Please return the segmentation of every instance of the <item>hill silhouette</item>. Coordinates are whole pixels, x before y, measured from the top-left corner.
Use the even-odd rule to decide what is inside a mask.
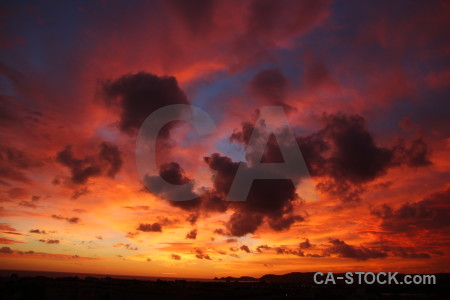
[[[313,282],[314,273],[294,272],[282,275],[268,274],[258,278],[248,276],[234,277],[223,277],[208,281],[169,279],[142,280],[87,276],[83,278],[75,277],[63,277],[53,278],[42,276],[20,276],[13,274],[0,276],[0,299],[81,299],[85,300],[94,299],[171,299],[239,299],[244,297],[252,299],[295,299],[304,298],[327,299],[331,297],[339,297],[339,299],[382,299],[389,298],[408,299],[412,298],[427,299],[445,299],[450,293],[450,274],[436,274],[437,280],[437,285],[385,285],[375,284],[347,285],[342,283],[336,284],[318,285]],[[341,275],[336,273],[335,277]]]

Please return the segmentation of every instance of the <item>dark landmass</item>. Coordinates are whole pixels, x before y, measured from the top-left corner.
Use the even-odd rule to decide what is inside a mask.
[[[336,284],[322,285],[313,284],[313,273],[291,273],[283,275],[265,275],[258,279],[245,276],[237,278],[231,277],[226,277],[207,282],[182,280],[177,279],[169,280],[142,280],[105,277],[100,278],[96,277],[67,277],[53,278],[41,276],[33,276],[23,277],[16,274],[0,277],[0,299],[134,299],[238,299],[242,298],[253,299],[323,299],[333,297],[339,299],[446,299],[450,292],[450,273],[436,274],[437,285],[400,285],[358,284],[346,285],[343,281]],[[397,278],[402,279],[402,275]]]
[[[259,281],[259,279],[252,277],[247,276],[235,277],[227,276],[229,277],[223,277],[219,278],[215,277],[214,280],[224,281],[229,282],[233,281],[234,282],[254,282]]]

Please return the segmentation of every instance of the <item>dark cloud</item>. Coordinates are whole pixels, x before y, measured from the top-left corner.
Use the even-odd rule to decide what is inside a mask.
[[[247,122],[243,122],[241,126],[241,130],[234,130],[233,134],[231,135],[229,139],[231,142],[235,142],[247,145],[253,132],[254,128],[254,127],[253,123],[249,122],[245,121]]]
[[[272,248],[267,245],[259,245],[258,247],[257,245],[256,251],[260,253],[264,252],[263,251],[263,250],[267,250]]]
[[[330,195],[334,195],[338,197],[344,203],[356,203],[361,200],[361,196],[366,190],[365,186],[358,183],[354,183],[336,178],[327,179],[323,180],[316,185],[317,189]]]
[[[196,258],[200,259],[204,259],[211,260],[211,257],[209,255],[205,254],[205,252],[201,249],[197,248],[196,250],[195,248]]]
[[[220,228],[218,228],[213,231],[215,234],[222,235],[227,235],[224,229]]]
[[[172,254],[171,257],[171,259],[177,260],[181,260],[181,256],[176,254]]]
[[[307,257],[311,257],[318,258],[325,257],[325,255],[317,254],[307,253],[306,255]]]
[[[428,259],[432,257],[427,253],[419,252],[418,254],[414,248],[410,247],[390,247],[386,250],[390,250],[394,256],[400,257],[402,258],[421,259]]]
[[[154,222],[156,223],[143,223],[138,226],[137,230],[145,232],[162,232],[162,226],[158,223]]]
[[[198,209],[204,212],[224,212],[231,206],[237,210],[230,218],[226,225],[228,231],[227,234],[238,236],[242,236],[248,233],[253,233],[262,224],[265,217],[269,219],[269,225],[275,230],[281,230],[288,229],[294,222],[304,220],[299,216],[292,214],[292,201],[298,200],[293,183],[289,180],[255,180],[250,191],[247,201],[243,203],[235,203],[231,204],[224,200],[233,180],[239,163],[232,162],[230,158],[222,156],[218,154],[214,154],[204,160],[211,169],[217,171],[214,181],[214,186],[213,190],[206,191],[202,196],[194,200],[186,201],[171,202],[172,205],[188,210]],[[161,165],[161,176],[165,179],[175,184],[182,184],[188,182],[189,179],[185,177],[183,171],[179,165],[175,163]]]
[[[193,199],[185,201],[170,201],[169,203],[174,206],[181,208],[185,210],[193,210],[198,209],[201,204],[201,200],[200,197],[195,197],[196,195],[193,191],[194,184],[192,180],[185,176],[185,172],[178,163],[174,162],[160,164],[159,172],[159,176],[166,181],[172,184],[177,185],[185,185],[181,193],[188,193],[192,195]],[[173,195],[174,192],[173,189],[162,187],[159,183],[159,178],[152,176],[146,176],[144,179],[147,186],[153,194],[164,199],[168,193],[169,194]]]
[[[214,191],[205,191],[203,195],[202,194],[200,198],[201,200],[201,210],[206,213],[211,212],[224,212],[228,210],[229,204],[228,202],[224,201],[223,195]]]
[[[184,171],[178,163],[173,162],[169,163],[163,163],[160,167],[160,176],[165,180],[173,184],[185,184],[186,188],[181,191],[191,193],[194,199],[185,201],[170,201],[170,205],[189,211],[197,210],[198,212],[191,213],[189,216],[189,221],[193,224],[197,221],[200,211],[205,213],[212,212],[225,212],[228,207],[228,203],[223,198],[222,194],[214,190],[204,190],[203,195],[196,197],[197,195],[193,192],[194,182],[185,176]],[[154,177],[149,176],[145,179],[153,193],[160,197],[164,198],[168,191],[155,184]],[[170,193],[174,193],[171,189]]]
[[[124,247],[128,250],[137,251],[138,249],[138,247],[134,246],[134,247],[129,244],[124,244],[123,247]]]
[[[184,171],[177,162],[171,162],[169,163],[165,163],[160,166],[160,176],[166,181],[170,183],[180,185],[188,183],[191,180],[184,175]]]
[[[66,218],[66,219],[69,223],[76,224],[80,222],[80,218],[76,217],[72,217],[70,218]]]
[[[191,215],[190,213],[186,219],[186,221],[187,221],[192,225],[194,225],[198,219],[199,218],[199,214],[197,213],[191,213]]]
[[[336,254],[340,257],[346,258],[350,258],[362,261],[369,259],[383,258],[387,257],[387,254],[378,250],[367,248],[363,246],[358,246],[360,247],[349,245],[343,241],[338,239],[330,239],[331,246],[328,247],[324,252],[325,255]]]
[[[325,163],[325,170],[316,170],[316,173],[325,172],[334,178],[341,178],[355,183],[368,182],[385,173],[388,166],[392,158],[392,152],[388,149],[383,148],[376,145],[372,135],[368,130],[366,122],[363,117],[354,115],[349,116],[341,114],[324,116],[325,127],[317,133],[323,139],[332,144],[330,156]]]
[[[276,247],[274,248],[277,254],[289,254],[298,256],[303,257],[304,255],[304,254],[301,250],[297,249],[291,249],[284,247]]]
[[[136,237],[139,233],[140,232],[129,232],[125,235],[126,237],[131,239]]]
[[[39,242],[41,242],[51,244],[59,244],[60,242],[59,240],[55,239],[51,239],[43,240],[45,239],[40,239]]]
[[[268,219],[268,223],[271,228],[275,230],[281,230],[288,229],[294,222],[303,220],[301,217],[292,214],[293,209],[292,202],[298,199],[294,186],[291,180],[254,180],[247,198],[245,202],[223,204],[225,209],[225,205],[233,207],[236,211],[230,218],[226,225],[228,232],[234,236],[242,236],[248,233],[254,233],[263,222],[265,217]],[[238,167],[238,163],[233,162],[230,158],[222,156],[218,154],[214,154],[209,157],[205,158],[205,161],[212,170],[216,171],[214,182],[215,195],[220,195],[220,203],[224,203],[224,200],[230,188]]]
[[[228,194],[230,188],[233,180],[238,168],[239,163],[233,161],[228,157],[222,156],[216,152],[209,157],[204,158],[204,160],[210,169],[217,171],[214,180],[214,188],[217,193],[224,195]]]
[[[129,248],[130,246],[130,244],[118,243],[112,246],[115,248],[119,248],[122,247]]]
[[[246,252],[247,253],[251,253],[251,251],[247,245],[241,245],[239,249]]]
[[[381,219],[381,224],[382,228],[391,232],[402,233],[400,232],[413,233],[421,230],[448,231],[450,227],[450,205],[449,201],[450,197],[450,189],[434,193],[417,202],[410,203],[406,203],[395,209],[386,204],[372,210],[371,214]]]
[[[423,252],[418,252],[417,248],[412,247],[400,246],[396,241],[390,240],[378,240],[370,243],[369,244],[380,251],[388,253],[392,256],[397,257],[408,259],[426,259],[431,258],[430,254]],[[439,255],[439,251],[429,251]]]
[[[331,194],[338,195],[345,201],[360,200],[359,196],[364,190],[364,184],[371,181],[380,176],[386,174],[389,168],[404,164],[412,166],[425,166],[428,155],[426,144],[422,141],[414,141],[410,149],[396,145],[392,147],[382,147],[377,145],[372,134],[368,130],[366,121],[362,116],[338,114],[324,116],[324,128],[309,136],[297,138],[299,145],[312,175],[326,176],[330,178],[317,187],[322,190]]]
[[[422,167],[430,164],[428,147],[424,141],[420,139],[413,141],[410,147],[406,146],[404,141],[400,140],[391,147],[384,147],[377,145],[372,133],[368,129],[366,120],[362,116],[356,115],[348,115],[341,113],[322,116],[323,127],[315,133],[296,137],[297,142],[307,165],[311,176],[319,176],[325,178],[318,184],[317,188],[330,194],[337,195],[345,202],[358,201],[365,190],[365,184],[387,173],[388,169],[396,166],[405,165],[412,167]],[[263,162],[283,162],[282,157],[276,140],[272,135],[268,142],[264,153]],[[241,130],[235,130],[229,140],[246,145],[255,127],[249,122],[243,122]]]
[[[160,216],[158,216],[157,219],[158,219],[158,223],[162,226],[170,226],[179,222],[180,221],[176,218],[171,218]]]
[[[196,239],[197,235],[197,229],[193,229],[187,233],[186,238],[187,239]]]
[[[91,177],[95,177],[100,175],[102,171],[101,166],[96,163],[94,158],[90,157],[87,157],[83,159],[76,159],[74,156],[71,145],[67,145],[62,151],[57,154],[57,161],[65,166],[70,168],[71,174],[71,178],[74,183],[80,184],[84,184]]]
[[[33,229],[28,232],[33,233],[42,234],[46,234],[48,233],[44,230],[37,229]]]
[[[302,249],[307,249],[312,247],[312,245],[309,240],[309,239],[306,238],[305,241],[300,243],[299,246]]]
[[[70,223],[75,224],[79,223],[81,221],[80,218],[76,217],[66,217],[59,215],[52,215],[52,218],[59,220],[65,220]]]
[[[108,176],[113,178],[120,170],[122,166],[123,162],[121,156],[121,154],[117,146],[107,143],[104,142],[100,144],[100,151],[99,156],[100,160],[107,162],[109,165],[109,169],[108,167],[107,174]]]
[[[405,164],[411,167],[421,167],[429,165],[432,163],[429,157],[430,155],[427,144],[421,139],[417,139],[412,142],[410,147],[406,147],[404,140],[399,140],[397,144],[393,147],[394,155],[394,163],[400,164]]]
[[[276,231],[280,231],[289,229],[291,225],[295,223],[295,222],[299,222],[304,221],[304,218],[298,215],[294,215],[293,214],[285,216],[284,216],[280,218],[274,218],[269,220],[268,223],[271,228]]]
[[[142,72],[134,74],[127,74],[115,80],[107,80],[102,83],[105,103],[109,106],[117,109],[120,115],[119,123],[119,127],[123,132],[130,133],[135,133],[149,114],[162,107],[173,104],[188,104],[188,101],[183,91],[179,88],[177,80],[173,77],[167,76],[160,77],[146,72]]]
[[[122,165],[122,161],[119,149],[114,145],[104,142],[100,144],[100,150],[98,154],[85,157],[81,159],[75,158],[72,147],[72,145],[67,145],[62,151],[58,153],[56,158],[58,162],[70,169],[71,173],[71,180],[77,184],[85,184],[89,178],[103,175],[108,176],[113,178],[118,172]]]
[[[12,254],[13,252],[13,250],[11,248],[7,247],[3,247],[1,248],[0,249],[0,253],[7,254]]]
[[[243,236],[249,233],[254,233],[257,229],[263,222],[263,216],[260,214],[255,214],[247,213],[243,214],[236,212],[231,216],[226,225],[230,235],[237,236]]]

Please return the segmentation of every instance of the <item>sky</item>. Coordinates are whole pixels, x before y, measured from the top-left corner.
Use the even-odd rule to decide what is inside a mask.
[[[294,272],[396,271],[408,273],[450,272],[450,58],[450,3],[446,1],[208,1],[1,1],[0,16],[0,269],[8,269],[194,278],[274,274]],[[240,163],[252,158],[250,135],[259,129],[257,121],[264,106],[282,107],[295,138],[289,141],[300,149],[309,174],[290,179],[255,179],[245,202],[225,201]],[[158,176],[173,184],[187,184],[197,196],[192,201],[171,201],[163,189],[148,189],[136,166],[135,151],[138,133],[145,119],[156,110],[172,104],[194,105],[210,115],[217,129],[202,138],[188,122],[170,122],[161,131],[156,143]],[[269,132],[261,163],[283,163],[277,137]]]

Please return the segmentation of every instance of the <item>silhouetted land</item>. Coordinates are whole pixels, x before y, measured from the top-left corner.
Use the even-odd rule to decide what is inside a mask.
[[[125,279],[106,277],[99,278],[95,277],[63,277],[55,278],[40,276],[19,276],[15,274],[0,277],[0,299],[133,299],[228,299],[301,299],[305,298],[328,299],[335,297],[334,299],[446,299],[450,293],[450,274],[437,274],[437,285],[363,285],[338,283],[334,285],[316,285],[313,281],[313,273],[291,273],[284,275],[266,275],[260,278],[244,277],[237,278],[229,277],[209,281],[209,282],[181,280],[147,280]]]

